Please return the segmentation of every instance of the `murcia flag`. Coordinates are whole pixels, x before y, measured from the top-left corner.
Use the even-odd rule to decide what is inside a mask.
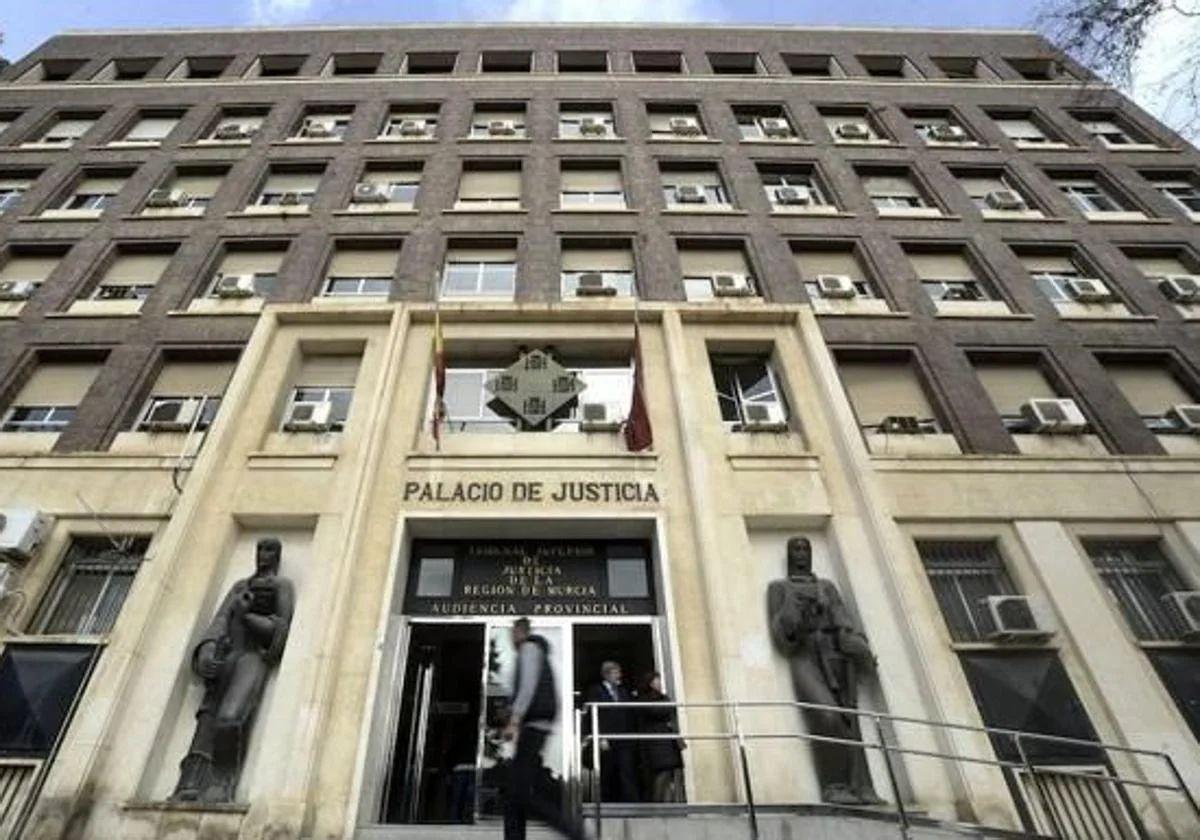
[[[624,424],[624,436],[627,449],[635,452],[645,450],[651,447],[653,442],[653,435],[644,392],[644,370],[640,340],[640,327],[635,319],[634,342],[634,364],[632,394],[629,415]]]
[[[432,421],[432,432],[436,445],[440,450],[441,426],[446,416],[445,394],[446,384],[446,361],[443,334],[439,311],[435,310],[435,321],[433,339],[433,355],[435,394]]]

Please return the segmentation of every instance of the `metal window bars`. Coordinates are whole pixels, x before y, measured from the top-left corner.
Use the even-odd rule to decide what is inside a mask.
[[[792,740],[840,744],[878,752],[882,758],[900,838],[908,840],[914,817],[902,794],[896,764],[897,756],[923,757],[955,763],[992,766],[1014,776],[1025,801],[1016,804],[1024,829],[1036,836],[1099,839],[1145,836],[1143,831],[1133,826],[1133,808],[1126,798],[1127,787],[1180,794],[1195,820],[1195,830],[1200,833],[1200,805],[1167,752],[1003,728],[960,724],[858,709],[795,701],[662,703],[631,701],[618,704],[625,708],[671,708],[677,713],[681,710],[723,710],[727,731],[690,734],[683,731],[667,733],[600,733],[599,716],[602,708],[618,705],[612,702],[589,702],[575,712],[575,735],[568,773],[576,782],[571,792],[575,813],[582,818],[584,808],[582,779],[584,746],[605,740],[640,741],[666,740],[727,742],[733,746],[737,758],[750,839],[760,840],[759,817],[747,749],[753,741]],[[864,730],[862,741],[802,732],[747,731],[742,719],[747,709],[786,709],[836,712],[870,720],[875,740],[869,740]],[[934,730],[984,733],[995,743],[996,739],[1010,739],[1021,760],[1016,761],[903,746],[888,737],[888,727],[895,724],[918,725]],[[1030,743],[1097,750],[1104,754],[1103,767],[1072,768],[1033,762],[1026,747]],[[1109,767],[1108,753],[1159,760],[1168,772],[1171,784],[1118,775]],[[603,805],[600,794],[600,749],[591,749],[590,789],[595,838],[603,838]],[[1087,783],[1091,801],[1111,810],[1099,814],[1081,807],[1079,786]],[[1100,824],[1111,826],[1110,833],[1096,834]]]

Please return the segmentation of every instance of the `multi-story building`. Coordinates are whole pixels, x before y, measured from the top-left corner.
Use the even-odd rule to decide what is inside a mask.
[[[638,836],[688,836],[700,827],[746,837],[751,793],[760,821],[822,821],[845,837],[895,831],[902,804],[915,837],[936,821],[1075,837],[1197,836],[1197,816],[1184,791],[1200,789],[1200,155],[1177,136],[1030,32],[623,26],[460,26],[80,33],[56,37],[0,73],[0,505],[5,517],[0,639],[0,833],[49,838],[464,836],[469,829],[412,825],[487,820],[497,809],[491,727],[512,657],[503,632],[523,612],[549,642],[565,709],[616,659],[633,681],[659,670],[686,737],[683,804],[608,812]],[[785,575],[785,542],[808,536],[818,574],[834,581],[879,661],[859,690],[863,721],[875,786],[887,805],[852,811],[821,807],[812,747],[767,621],[766,586]],[[255,542],[277,535],[296,604],[282,660],[267,678],[232,805],[170,801],[204,690],[191,654],[229,585],[252,570]],[[567,712],[546,761],[569,784],[589,778],[577,751],[589,724]],[[624,442],[637,372],[654,443],[632,452]],[[445,360],[444,418],[436,423],[435,345]],[[519,375],[542,364],[558,376],[539,384]]]

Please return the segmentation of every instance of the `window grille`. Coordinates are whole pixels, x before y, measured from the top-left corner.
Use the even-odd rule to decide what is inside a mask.
[[[1180,621],[1165,598],[1169,593],[1188,589],[1157,543],[1148,541],[1120,542],[1089,542],[1085,547],[1101,579],[1116,602],[1134,634],[1141,642],[1179,639],[1183,629]]]
[[[986,605],[987,596],[1018,594],[1006,570],[997,545],[991,541],[922,541],[916,544],[939,606],[954,642],[983,642],[996,628]]]
[[[43,634],[100,635],[111,632],[149,543],[148,538],[125,536],[112,539],[105,537],[80,537],[73,540],[54,581],[43,600],[34,624],[38,632]]]

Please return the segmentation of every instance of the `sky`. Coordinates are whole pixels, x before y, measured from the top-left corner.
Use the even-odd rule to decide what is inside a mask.
[[[0,0],[0,55],[16,60],[56,33],[69,29],[271,25],[338,23],[378,23],[484,21],[602,21],[719,22],[750,24],[909,26],[1031,28],[1042,0],[773,0],[513,0],[220,0]],[[1170,124],[1179,125],[1187,115],[1180,112],[1181,103],[1160,85],[1178,56],[1181,33],[1191,32],[1196,23],[1167,15],[1149,36],[1131,92],[1135,100]]]

